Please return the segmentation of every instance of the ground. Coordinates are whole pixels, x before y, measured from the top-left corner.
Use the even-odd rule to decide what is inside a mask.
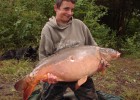
[[[138,58],[125,58],[123,57],[117,60],[113,61],[112,61],[110,66],[106,71],[104,74],[100,73],[95,73],[97,74],[93,75],[93,79],[95,84],[96,90],[98,90],[102,91],[106,93],[112,94],[123,97],[126,100],[140,100],[140,59]],[[16,81],[31,71],[34,67],[36,63],[27,61],[19,61],[19,62],[15,60],[10,60],[6,61],[0,61],[0,100],[22,100],[22,95],[21,93],[16,91],[13,86]]]

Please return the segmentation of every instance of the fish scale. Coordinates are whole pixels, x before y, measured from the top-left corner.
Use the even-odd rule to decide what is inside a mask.
[[[58,82],[61,81],[68,82],[77,81],[77,84],[75,85],[75,89],[77,89],[83,84],[86,82],[87,78],[95,73],[100,71],[104,71],[109,61],[113,60],[119,57],[120,55],[121,54],[117,51],[113,49],[109,48],[103,48],[95,46],[78,46],[80,47],[67,48],[63,50],[61,50],[53,55],[39,62],[36,67],[30,74],[25,76],[24,78],[20,80],[15,83],[15,89],[18,91],[23,91],[23,99],[26,100],[28,99],[35,87],[39,82],[43,80],[43,81],[47,82],[48,77],[48,73],[50,73],[55,76],[56,76]]]

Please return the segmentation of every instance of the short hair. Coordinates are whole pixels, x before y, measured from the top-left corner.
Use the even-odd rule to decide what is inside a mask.
[[[73,2],[71,3],[75,4],[77,0],[55,0],[55,3],[58,9],[60,7],[63,1]]]

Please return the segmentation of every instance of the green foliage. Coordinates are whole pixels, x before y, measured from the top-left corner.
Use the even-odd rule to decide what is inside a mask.
[[[134,55],[136,56],[137,54],[137,56],[140,55],[140,50],[139,52],[140,48],[140,22],[139,24],[140,21],[139,16],[140,18],[139,14],[134,13],[133,16],[129,22],[128,25],[126,32],[127,32],[127,35],[125,35],[125,42],[123,43],[123,47],[121,48],[124,52],[125,50],[125,53],[131,55],[129,54]]]
[[[24,0],[13,0],[9,2],[10,1],[6,0],[4,1],[0,1],[0,7],[1,5],[0,12],[0,24],[1,22],[0,29],[0,48],[13,47],[19,47],[31,45],[38,45],[38,41],[39,43],[41,29],[45,23],[49,16],[50,17],[52,15],[53,11],[52,7],[53,2],[50,0],[41,0],[43,1],[38,0],[34,1],[35,0],[28,0],[30,1]],[[49,9],[51,10],[48,10]]]
[[[140,50],[139,52],[140,48],[140,44],[138,43],[140,43],[137,39],[138,36],[136,35],[133,36],[128,38],[126,38],[126,42],[125,42],[123,47],[122,50],[122,51],[126,53],[123,54],[128,55],[130,55],[136,57],[140,57]],[[139,36],[140,38],[140,35]]]
[[[78,0],[76,7],[75,16],[80,19],[83,20],[86,25],[87,25],[96,41],[99,45],[105,46],[105,40],[103,43],[103,39],[104,41],[108,35],[108,33],[110,30],[110,28],[103,24],[102,25],[98,22],[100,22],[100,18],[104,16],[107,12],[107,8],[103,6],[98,6],[95,4],[95,0]],[[106,41],[107,43],[107,40]]]
[[[0,32],[0,47],[1,49],[6,48],[4,49],[11,48],[16,48],[31,45],[38,45],[39,43],[41,30],[44,25],[50,16],[54,15],[53,5],[55,0],[9,0],[1,0],[0,3]],[[131,16],[131,20],[127,18],[125,20],[129,22],[127,25],[126,29],[127,29],[125,34],[122,35],[124,36],[118,37],[116,36],[117,30],[112,30],[111,27],[110,27],[105,24],[101,24],[101,23],[100,19],[104,16],[108,14],[108,10],[111,9],[100,5],[96,5],[94,0],[78,0],[76,4],[75,12],[73,17],[81,19],[89,28],[92,34],[99,46],[115,48],[119,48],[121,50],[126,51],[131,53],[134,52],[140,48],[140,29],[140,25],[139,20],[140,22],[139,10],[134,10],[133,12],[133,16]],[[99,1],[103,3],[105,2]],[[100,0],[95,0],[98,1]]]

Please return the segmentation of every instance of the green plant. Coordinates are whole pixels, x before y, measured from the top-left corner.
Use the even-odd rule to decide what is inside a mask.
[[[105,45],[107,42],[106,37],[107,37],[110,30],[110,28],[103,24],[98,23],[100,22],[100,18],[104,16],[104,14],[105,16],[107,12],[107,8],[103,6],[98,6],[95,4],[95,0],[78,0],[76,7],[75,16],[75,17],[79,18],[84,21],[85,24],[87,25],[96,41],[98,44],[99,45],[105,46]]]
[[[0,48],[8,48],[12,47],[16,48],[31,45],[38,45],[38,44],[40,37],[41,30],[46,21],[51,15],[52,17],[53,11],[52,7],[53,3],[52,0],[35,0],[37,1],[32,0],[28,1],[24,0],[11,0],[10,2],[7,0],[3,1],[0,1],[0,7],[1,5],[0,12],[0,24],[1,22],[0,29]]]

